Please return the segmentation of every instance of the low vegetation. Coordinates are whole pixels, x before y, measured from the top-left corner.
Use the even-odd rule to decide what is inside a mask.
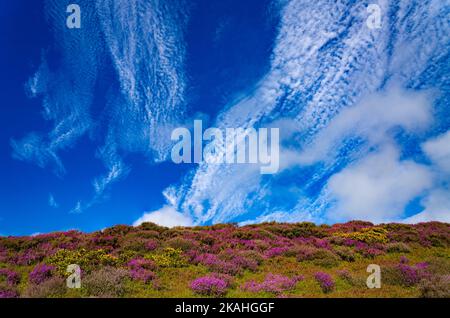
[[[436,222],[422,223],[414,225],[398,224],[388,224],[374,225],[368,222],[355,221],[341,224],[319,226],[311,223],[282,224],[273,222],[240,227],[234,224],[221,224],[210,226],[166,228],[148,222],[136,227],[120,225],[97,232],[87,234],[76,231],[61,232],[24,237],[0,237],[0,297],[229,297],[450,297],[450,224]],[[81,288],[70,288],[66,287],[67,266],[75,263],[81,267]],[[366,271],[368,264],[378,264],[381,269],[381,288],[368,289],[366,280],[369,275]]]

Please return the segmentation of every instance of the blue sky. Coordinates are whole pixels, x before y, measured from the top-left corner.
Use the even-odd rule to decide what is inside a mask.
[[[337,4],[330,1],[274,0],[120,1],[62,0],[30,1],[19,0],[0,3],[0,95],[2,102],[0,164],[0,235],[19,235],[70,229],[92,231],[116,224],[135,224],[147,220],[169,225],[209,224],[218,222],[309,221],[328,223],[359,219],[381,222],[416,222],[430,220],[450,221],[449,51],[449,7],[440,1],[379,1],[381,27],[373,29],[367,26],[369,1],[343,1]],[[173,164],[170,159],[170,132],[176,127],[192,125],[194,119],[203,119],[204,125],[222,128],[278,127],[281,134],[280,171],[273,175],[262,175],[250,165]],[[67,29],[66,24],[66,6],[76,2],[81,8],[82,29]]]

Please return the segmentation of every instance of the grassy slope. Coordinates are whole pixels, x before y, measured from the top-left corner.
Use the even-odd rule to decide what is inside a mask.
[[[20,282],[12,287],[8,285],[5,278],[0,276],[0,290],[14,290],[21,296],[56,297],[200,297],[190,287],[190,283],[196,278],[216,272],[229,273],[226,269],[196,262],[194,257],[209,252],[230,263],[234,256],[252,251],[245,257],[258,259],[260,263],[256,268],[248,269],[242,267],[239,273],[231,273],[232,284],[227,289],[225,297],[417,297],[421,294],[421,283],[407,284],[397,269],[401,255],[407,257],[409,266],[422,262],[428,262],[427,277],[443,277],[450,274],[450,225],[441,223],[433,223],[414,225],[384,225],[376,227],[366,222],[353,222],[331,226],[316,226],[308,223],[288,224],[270,223],[245,227],[237,227],[233,225],[219,225],[211,227],[183,228],[168,229],[151,224],[145,224],[137,228],[121,226],[89,234],[74,232],[50,234],[33,237],[0,238],[0,268],[7,268],[20,274]],[[66,262],[83,264],[83,280],[89,276],[93,282],[80,289],[60,288],[53,293],[54,287],[47,287],[45,280],[37,284],[30,283],[30,274],[37,264],[46,263],[57,268],[50,275],[64,279],[63,271],[58,272],[57,267],[63,269],[66,265],[64,257],[58,260],[53,256],[63,250],[71,252],[81,250],[103,252],[95,256],[82,255]],[[109,278],[95,276],[97,271],[105,267],[129,270],[128,261],[138,258],[151,259],[154,264],[152,271],[157,277],[148,283],[127,277],[120,280],[121,290],[108,291]],[[304,279],[280,293],[247,291],[242,288],[243,284],[251,280],[262,283],[268,273],[279,274],[288,277],[303,275]],[[312,256],[305,260],[297,257],[305,247],[314,251],[328,249],[333,257],[337,257],[336,250],[345,245],[343,240],[350,240],[357,246],[346,243],[355,260],[347,261],[340,259],[337,263],[317,262],[319,256]],[[369,264],[379,264],[382,270],[382,289],[368,289],[365,284],[367,276],[366,269]],[[334,278],[335,288],[331,293],[324,293],[313,275],[319,271],[328,273]],[[275,246],[286,249],[280,256],[268,256],[267,252]],[[387,251],[392,244],[403,244],[409,251]],[[343,279],[338,274],[340,270],[348,270],[352,280]],[[374,248],[381,255],[367,256],[366,251]],[[167,247],[174,248],[176,255],[166,256]],[[91,284],[105,286],[105,290],[93,288]],[[444,287],[444,296],[449,297],[449,289]],[[165,255],[161,260],[153,255]],[[321,247],[324,242],[328,247]]]

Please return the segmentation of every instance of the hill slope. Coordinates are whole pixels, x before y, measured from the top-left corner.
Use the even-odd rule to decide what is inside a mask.
[[[97,232],[87,234],[76,231],[60,232],[27,237],[0,237],[0,297],[194,297],[201,296],[226,297],[450,297],[450,225],[436,222],[422,223],[414,225],[396,224],[384,224],[375,226],[369,222],[354,221],[342,224],[316,226],[311,223],[299,223],[291,224],[269,223],[239,227],[233,224],[221,224],[212,226],[170,229],[147,222],[138,227],[120,225]],[[81,288],[67,288],[65,279],[74,271],[67,273],[67,266],[75,263],[81,268]],[[379,265],[381,270],[381,288],[370,289],[366,285],[369,264]]]

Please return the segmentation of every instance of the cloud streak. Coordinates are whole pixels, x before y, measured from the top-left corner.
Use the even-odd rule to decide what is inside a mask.
[[[342,175],[334,180],[346,180],[353,175],[363,175],[361,171],[380,160],[388,159],[391,164],[390,171],[404,177],[396,184],[383,172],[367,182],[379,188],[387,185],[405,187],[404,197],[393,203],[397,208],[393,217],[402,216],[401,209],[411,198],[428,188],[432,182],[428,170],[413,161],[401,159],[394,139],[395,131],[398,127],[417,144],[432,126],[432,103],[435,96],[413,91],[430,88],[445,89],[445,73],[434,65],[440,65],[445,69],[442,53],[447,52],[448,36],[442,33],[442,24],[447,22],[442,4],[431,2],[420,4],[402,3],[397,6],[394,1],[379,1],[383,16],[381,29],[368,29],[366,25],[367,14],[365,2],[348,3],[314,2],[294,0],[281,2],[280,25],[271,60],[271,69],[247,95],[236,102],[232,102],[216,117],[215,127],[253,127],[281,125],[281,134],[285,136],[284,142],[291,144],[283,149],[280,160],[284,170],[282,174],[264,178],[245,166],[201,165],[181,183],[166,190],[175,198],[177,210],[190,214],[196,223],[234,221],[250,222],[266,220],[289,221],[303,220],[328,221],[328,213],[336,207],[336,200],[346,196],[333,194],[327,186],[329,178],[343,170]],[[412,190],[405,189],[409,180],[418,184]],[[399,84],[396,89],[391,89],[387,84],[390,80]],[[381,147],[379,155],[373,154],[372,146]],[[400,86],[410,88],[407,92],[401,91]],[[410,180],[404,170],[413,173]],[[443,101],[437,97],[436,105]],[[422,52],[412,57],[412,52]]]
[[[183,37],[188,15],[186,3],[182,1],[163,3],[157,0],[147,1],[80,0],[77,4],[82,8],[83,28],[71,30],[65,28],[65,1],[48,0],[44,3],[47,19],[53,30],[55,46],[50,48],[48,53],[43,53],[42,63],[35,74],[30,78],[26,86],[29,96],[42,98],[43,117],[53,127],[47,132],[31,132],[24,137],[11,140],[14,158],[34,163],[40,167],[52,167],[59,176],[65,175],[65,168],[60,156],[61,151],[72,148],[81,137],[88,136],[97,143],[104,144],[97,149],[96,157],[103,161],[107,172],[93,180],[94,192],[93,198],[77,204],[74,210],[80,212],[98,201],[112,184],[125,177],[130,169],[123,160],[123,153],[143,153],[152,162],[164,160],[167,155],[170,142],[169,131],[184,117],[185,105],[183,98],[185,86],[184,65],[185,50]],[[106,88],[105,105],[100,105],[94,101],[94,92],[105,80],[110,83]],[[48,65],[46,57],[55,52],[61,57],[57,67]],[[104,70],[112,64],[115,78],[104,79]]]

